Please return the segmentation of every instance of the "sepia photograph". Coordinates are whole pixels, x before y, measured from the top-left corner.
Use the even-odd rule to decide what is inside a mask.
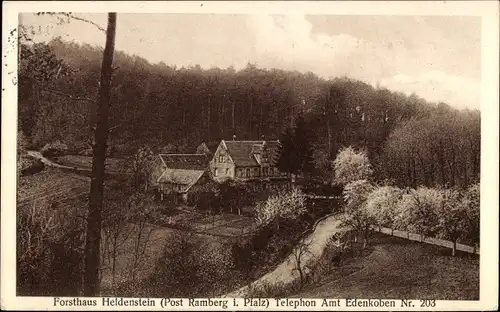
[[[58,11],[19,11],[17,29],[10,32],[9,45],[17,55],[16,79],[5,79],[17,88],[17,117],[14,122],[17,154],[12,156],[18,167],[10,186],[15,194],[11,218],[2,222],[15,224],[15,237],[9,238],[16,262],[10,264],[17,297],[54,297],[50,303],[57,307],[96,306],[94,298],[108,298],[105,305],[151,306],[149,298],[212,298],[190,302],[190,306],[224,308],[227,298],[244,298],[245,307],[267,307],[259,298],[275,298],[277,306],[309,307],[306,298],[347,298],[347,307],[384,307],[385,299],[419,299],[420,307],[433,308],[436,301],[479,301],[483,250],[493,245],[498,253],[497,237],[490,246],[480,220],[498,215],[498,205],[483,209],[484,175],[484,163],[484,114],[488,113],[482,86],[482,16],[421,14],[408,15],[263,12],[102,12],[62,10]],[[340,300],[317,301],[324,308],[340,308]],[[165,306],[177,304],[167,299]]]

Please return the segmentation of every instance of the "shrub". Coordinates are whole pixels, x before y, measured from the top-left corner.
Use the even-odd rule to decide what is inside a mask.
[[[147,282],[154,294],[167,294],[171,297],[194,296],[212,296],[216,293],[233,285],[231,279],[235,277],[231,271],[233,266],[230,251],[225,245],[218,245],[212,246],[207,243],[198,243],[194,235],[177,232],[168,241],[164,248],[161,258],[157,262],[154,273],[149,277]]]
[[[417,208],[417,202],[414,196],[410,194],[403,194],[396,204],[395,212],[394,227],[395,229],[403,231],[408,231],[411,221],[411,211],[416,210]]]
[[[467,243],[471,243],[475,246],[479,246],[480,232],[480,184],[476,183],[469,187],[466,191],[462,199],[466,215],[467,224],[463,238]]]
[[[340,184],[344,184],[344,185],[357,180],[363,180],[371,178],[373,171],[372,167],[366,154],[366,152],[362,151],[359,152],[354,150],[351,146],[340,150],[332,164],[335,172],[334,183]]]
[[[297,188],[293,188],[290,192],[281,192],[276,195],[269,197],[265,202],[261,202],[256,205],[256,219],[258,224],[263,225],[275,222],[279,228],[279,219],[296,219],[301,216],[306,212],[306,208],[304,195],[301,190]]]
[[[43,170],[45,166],[44,166],[43,162],[37,159],[31,158],[23,158],[25,159],[21,161],[21,165],[23,166],[21,173],[23,175],[31,175],[39,172]]]
[[[458,191],[447,189],[442,191],[442,201],[437,210],[438,220],[438,233],[440,237],[451,240],[453,243],[452,255],[455,257],[457,240],[466,232],[468,224],[467,220],[466,207]]]
[[[382,186],[377,188],[368,194],[366,202],[366,207],[368,214],[372,216],[377,224],[380,226],[385,226],[393,228],[396,215],[396,207],[397,203],[402,196],[402,192],[399,188],[391,186]]]
[[[245,206],[253,204],[255,197],[249,186],[246,184],[227,179],[217,184],[215,188],[215,195],[218,199],[213,202],[220,204],[218,208],[222,211],[228,211],[232,213],[236,210],[241,214],[241,209]]]
[[[46,144],[41,150],[41,152],[44,156],[49,157],[54,157],[61,156],[67,153],[68,149],[68,146],[64,143],[58,140],[54,142]]]
[[[284,284],[283,282],[280,282],[273,284],[266,282],[259,283],[258,285],[254,284],[250,284],[246,293],[244,296],[246,298],[272,298],[285,297],[291,294],[297,293],[301,288],[300,280],[296,280],[288,284]]]
[[[69,296],[75,296],[79,294],[83,255],[81,251],[83,244],[83,221],[76,216],[81,212],[65,207],[60,207],[55,203],[44,201],[39,201],[31,204],[18,207],[17,216],[17,284],[18,294],[36,296],[48,295]]]
[[[443,195],[441,190],[424,187],[420,187],[411,192],[416,202],[415,209],[408,210],[409,216],[409,223],[408,230],[420,234],[423,240],[426,237],[434,236],[438,231],[439,224],[438,217],[438,211],[443,203]]]
[[[367,212],[366,205],[367,196],[374,190],[374,186],[366,180],[358,180],[349,183],[345,186],[343,194],[344,200],[345,202],[344,213],[341,217],[342,223],[346,226],[352,227],[352,229],[362,236],[366,244],[368,232],[370,225],[374,223],[374,218]]]

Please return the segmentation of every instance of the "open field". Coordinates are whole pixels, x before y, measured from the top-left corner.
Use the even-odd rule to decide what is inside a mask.
[[[45,199],[56,202],[63,201],[74,198],[86,197],[90,188],[90,179],[77,174],[70,173],[55,169],[47,168],[41,172],[33,175],[24,176],[20,177],[19,181],[17,194],[18,198],[18,206],[21,206],[30,203],[35,200],[40,200]]]
[[[176,232],[183,231],[192,232],[195,240],[213,245],[231,242],[237,236],[247,232],[253,225],[253,218],[229,214],[208,216],[194,209],[163,209],[161,203],[155,201],[153,210],[159,213],[151,216],[154,220],[148,221],[143,230],[140,246],[144,249],[144,253],[139,262],[134,269],[134,277],[137,282],[147,277],[153,270],[157,261],[161,255],[165,245],[173,236]],[[76,208],[84,215],[88,206],[88,194],[90,187],[90,178],[58,168],[47,167],[43,171],[35,174],[21,177],[19,181],[18,196],[18,209],[26,205],[31,205],[42,200],[52,203],[58,203],[58,207],[62,209]],[[115,283],[120,284],[126,282],[130,282],[132,278],[131,274],[137,240],[137,224],[128,223],[125,227],[121,235],[116,255],[115,276]],[[112,281],[112,261],[108,257],[103,259],[103,268],[101,280],[103,291],[110,292]],[[190,226],[184,229],[177,229],[168,225],[168,221],[179,222]],[[107,240],[107,235],[103,230],[102,244]]]
[[[320,281],[308,286],[291,297],[306,297],[313,298],[324,297],[347,298],[414,298],[448,300],[479,300],[479,257],[461,253],[452,258],[450,249],[411,241],[378,233],[375,233],[363,255],[348,259],[338,267],[332,266],[330,271],[322,277]]]
[[[85,169],[92,169],[92,156],[70,155],[63,155],[65,156],[56,157],[53,159],[56,163],[67,166],[71,167],[75,167]],[[127,172],[126,159],[120,158],[106,158],[106,170],[113,172]]]

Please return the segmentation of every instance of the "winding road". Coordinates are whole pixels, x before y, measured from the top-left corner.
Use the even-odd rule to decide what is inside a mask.
[[[28,156],[35,158],[41,161],[44,165],[62,169],[69,170],[77,172],[84,172],[90,174],[92,171],[92,169],[87,167],[82,167],[72,166],[62,165],[51,160],[42,155],[39,151],[27,151]],[[133,173],[128,172],[112,171],[106,169],[106,174],[117,175],[130,175]]]
[[[27,154],[30,156],[39,160],[45,165],[53,167],[55,167],[63,169],[74,169],[73,167],[62,165],[56,163],[45,157],[38,151],[27,151]]]
[[[321,256],[330,238],[337,232],[345,231],[345,228],[340,227],[340,222],[334,214],[318,222],[313,232],[308,235],[303,239],[306,244],[310,242],[309,249],[309,253],[305,254],[301,259],[302,267],[305,268],[309,266]],[[245,297],[251,287],[252,288],[259,287],[266,284],[271,285],[283,284],[284,285],[289,284],[299,278],[299,274],[295,268],[295,262],[293,254],[290,254],[285,260],[275,268],[275,270],[263,276],[250,284],[230,293],[225,295],[224,297],[235,298]]]

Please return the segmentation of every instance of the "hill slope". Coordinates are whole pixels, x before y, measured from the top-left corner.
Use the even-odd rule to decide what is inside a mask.
[[[316,298],[320,297],[341,298],[428,298],[444,300],[479,300],[479,258],[466,255],[450,256],[450,250],[445,248],[407,241],[402,239],[381,234],[376,234],[372,240],[372,244],[363,256],[351,259],[338,268],[334,268],[318,282],[308,286],[291,297],[301,297]]]

